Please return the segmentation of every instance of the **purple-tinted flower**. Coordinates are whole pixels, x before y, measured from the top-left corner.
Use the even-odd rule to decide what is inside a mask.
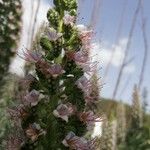
[[[92,142],[86,140],[85,138],[76,136],[73,132],[69,132],[68,134],[62,142],[66,147],[68,147],[73,150],[94,150],[94,145],[91,145],[94,143],[90,143]]]
[[[77,26],[77,28],[81,42],[82,42],[82,48],[83,50],[88,52],[90,48],[91,49],[92,48],[91,41],[93,35],[93,31],[92,30],[88,30],[87,27],[83,26],[79,25],[81,26]]]
[[[80,38],[84,45],[84,43],[88,44],[86,43],[90,42],[90,40],[91,40],[93,35],[93,31],[91,30],[83,30],[83,31],[79,33]]]
[[[95,115],[92,111],[87,111],[89,112],[83,112],[79,114],[80,121],[87,125],[87,127],[90,131],[94,126],[95,122],[101,122],[102,120],[102,119]]]
[[[23,103],[26,105],[36,106],[38,104],[39,96],[39,92],[35,90],[32,90],[32,91],[26,94],[23,99]]]
[[[88,62],[86,63],[82,63],[78,64],[80,68],[82,68],[84,72],[90,75],[91,73],[95,72],[97,68],[97,64],[99,63],[95,62],[90,63],[92,62]]]
[[[6,150],[20,150],[20,149],[24,143],[24,142],[23,138],[22,138],[18,136],[10,135],[8,140],[7,141]]]
[[[67,52],[66,55],[70,60],[74,60],[76,63],[77,64],[83,63],[87,63],[89,58],[88,57],[88,53],[85,52],[81,50],[77,52],[71,51],[72,52]]]
[[[64,73],[64,71],[61,65],[57,64],[54,64],[50,66],[47,70],[49,74],[55,78],[60,75]]]
[[[46,32],[48,33],[46,33],[50,41],[55,41],[62,36],[62,33],[57,33],[56,30],[52,29],[53,28],[49,28],[49,30],[48,28]]]
[[[89,92],[90,87],[91,85],[90,80],[89,80],[84,76],[83,76],[77,80],[76,83],[77,87],[79,88],[85,93]]]
[[[63,19],[65,25],[69,25],[73,26],[75,20],[75,16],[72,16],[67,13],[66,13]]]
[[[84,52],[80,50],[81,51],[76,52],[74,55],[74,59],[77,64],[84,63],[88,62],[89,56],[88,58],[88,53]]]
[[[28,138],[29,138],[33,141],[36,141],[40,135],[42,135],[46,133],[42,130],[44,129],[41,129],[40,125],[36,123],[32,123],[34,124],[30,124],[29,126],[25,131],[26,134]]]
[[[48,70],[50,66],[50,65],[47,61],[43,60],[42,60],[36,64],[36,68],[43,74],[47,77],[50,77]]]
[[[23,50],[23,55],[19,55],[20,57],[27,61],[32,62],[30,63],[35,63],[39,61],[41,61],[42,57],[42,55],[36,51],[31,51],[27,49],[25,50]]]
[[[61,104],[56,108],[57,109],[53,111],[54,116],[57,116],[55,117],[61,118],[67,122],[68,122],[68,120],[69,116],[70,116],[75,113],[75,109],[76,110],[74,106],[70,103],[66,103],[68,104]]]

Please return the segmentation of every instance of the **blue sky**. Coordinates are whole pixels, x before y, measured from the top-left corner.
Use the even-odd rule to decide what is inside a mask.
[[[96,35],[96,39],[101,41],[101,47],[100,45],[99,55],[103,54],[103,52],[106,48],[111,51],[111,48],[114,43],[116,36],[123,7],[124,7],[125,0],[100,0],[101,2],[101,6],[97,13],[97,22],[95,30],[97,34]],[[131,72],[125,73],[123,75],[122,81],[120,85],[120,90],[119,90],[117,98],[122,100],[125,101],[131,102],[132,89],[134,84],[138,83],[143,56],[144,50],[143,40],[141,26],[142,26],[141,19],[140,15],[139,14],[137,21],[133,36],[131,45],[130,49],[129,58],[134,57],[133,61],[130,65],[135,68]],[[128,36],[131,25],[132,18],[138,2],[138,0],[126,0],[127,5],[126,6],[125,14],[120,41],[124,39],[128,40]],[[111,97],[113,92],[116,81],[116,79],[118,75],[118,71],[119,67],[117,65],[117,67],[112,65],[108,77],[105,81],[106,84],[104,86],[102,90],[102,95],[106,96],[107,97]],[[81,12],[80,16],[86,18],[79,22],[82,22],[88,24],[90,23],[91,12],[93,5],[94,0],[86,0],[82,1],[82,7],[78,7],[80,8],[79,12]],[[146,28],[147,34],[148,44],[150,41],[150,1],[148,0],[144,0],[144,14],[147,20]],[[142,85],[147,87],[149,92],[150,92],[150,77],[149,79],[150,68],[149,63],[150,65],[150,54],[149,52],[148,57],[147,65],[145,73],[145,78],[143,83],[144,84]],[[127,88],[123,93],[123,95],[119,95],[125,83],[129,78],[129,84]],[[103,73],[105,69],[105,65],[103,65],[103,58],[101,64],[102,63],[103,68],[101,71],[101,75],[103,79]],[[122,51],[124,50],[123,48]]]
[[[79,0],[79,10],[78,23],[87,25],[91,24],[91,16],[93,9],[94,3],[95,1],[99,2],[96,12],[95,19],[96,24],[94,28],[96,35],[94,40],[96,47],[93,51],[97,51],[95,52],[98,53],[98,57],[100,62],[100,66],[102,66],[102,70],[100,70],[100,75],[102,78],[108,61],[111,53],[112,47],[116,47],[116,52],[113,62],[112,60],[111,68],[109,72],[108,76],[105,80],[105,84],[101,92],[102,96],[111,98],[117,78],[118,74],[118,70],[122,59],[124,55],[124,51],[126,43],[128,39],[128,36],[131,25],[132,18],[138,2],[138,0]],[[122,81],[120,85],[120,88],[118,92],[117,99],[119,100],[121,99],[126,102],[131,102],[132,89],[134,84],[138,83],[139,76],[142,63],[144,48],[142,34],[141,25],[141,19],[139,14],[137,21],[130,49],[129,58],[134,57],[133,62],[128,66],[127,66],[126,70],[123,75]],[[29,26],[29,17],[31,11],[29,7],[31,2],[28,0],[24,0],[24,11],[25,13],[23,18],[24,22],[24,28],[22,34],[24,35],[21,40],[20,49],[24,45],[26,45],[27,37],[27,30]],[[41,0],[40,10],[38,17],[37,28],[39,27],[41,22],[46,20],[46,13],[49,7],[52,6],[52,0]],[[150,0],[144,0],[144,14],[147,20],[147,25],[146,27],[148,39],[148,44],[150,41]],[[117,32],[122,11],[125,2],[127,3],[125,13],[122,29],[122,33],[119,40],[119,44],[115,45],[115,40]],[[148,57],[147,67],[145,73],[145,79],[142,85],[147,87],[150,94],[150,80],[149,76],[150,70],[150,51]],[[124,85],[129,78],[129,83],[126,89],[121,96],[120,94],[122,90]]]

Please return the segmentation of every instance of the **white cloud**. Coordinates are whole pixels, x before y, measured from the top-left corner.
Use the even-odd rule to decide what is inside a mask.
[[[96,55],[96,56],[95,60],[96,59],[102,63],[102,65],[106,66],[108,63],[112,55],[112,50],[115,49],[115,51],[113,55],[113,60],[112,58],[111,65],[114,67],[120,67],[121,64],[125,54],[124,55],[124,51],[127,41],[128,40],[124,38],[119,41],[118,45],[113,45],[109,47],[104,46],[102,47],[100,43],[94,43],[93,46],[92,54],[90,55]],[[125,73],[131,73],[135,71],[135,65],[131,63],[130,65],[129,63],[129,65],[125,67],[124,72]]]
[[[135,72],[135,65],[131,64],[127,66],[124,68],[124,73],[131,73]]]

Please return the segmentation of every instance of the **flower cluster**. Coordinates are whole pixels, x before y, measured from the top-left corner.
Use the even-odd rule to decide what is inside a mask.
[[[32,91],[28,93],[24,96],[22,100],[24,105],[27,106],[36,106],[38,104],[39,96],[39,92],[35,90],[32,90]]]
[[[25,132],[28,138],[32,140],[32,141],[36,141],[40,135],[46,134],[44,133],[46,132],[42,129],[41,128],[39,124],[35,123],[31,124],[29,126],[25,131]]]
[[[91,40],[93,36],[93,31],[92,30],[88,30],[86,26],[80,25],[77,26],[77,27],[79,34],[79,36],[82,42],[82,46],[83,50],[89,52],[89,51],[91,48]]]
[[[23,53],[24,54],[20,54],[18,53],[19,56],[25,60],[29,62],[34,63],[38,62],[42,60],[42,54],[38,53],[40,52],[35,51],[31,51],[27,49],[22,49]]]
[[[64,146],[76,150],[94,150],[94,140],[87,140],[83,137],[87,130],[91,130],[94,126],[95,122],[99,122],[102,120],[93,111],[89,106],[92,106],[99,98],[99,90],[96,83],[98,81],[92,79],[96,71],[97,63],[92,63],[90,59],[89,52],[91,48],[91,40],[94,32],[86,27],[75,26],[76,17],[73,12],[77,9],[76,0],[63,1],[54,0],[55,7],[48,12],[48,20],[50,20],[50,27],[47,27],[43,36],[41,43],[44,52],[30,51],[26,49],[23,53],[23,57],[25,60],[35,64],[35,70],[36,78],[30,75],[20,82],[25,85],[24,91],[20,91],[20,97],[22,105],[20,109],[11,110],[10,112],[14,113],[12,117],[20,119],[26,140],[25,146],[26,148],[32,143],[43,148],[43,144],[47,149],[64,149]],[[47,99],[40,99],[41,92],[45,96],[47,96]],[[69,2],[68,4],[61,8],[64,3]],[[48,45],[52,48],[46,49],[44,48]]]
[[[87,125],[87,128],[88,130],[93,129],[93,128],[95,124],[95,122],[100,122],[103,120],[101,118],[95,115],[92,111],[87,111],[89,112],[83,112],[79,114],[79,117],[82,122]]]
[[[68,134],[62,142],[65,146],[71,148],[69,149],[78,150],[94,150],[94,143],[95,145],[94,140],[88,141],[85,139],[86,138],[76,136],[73,132],[69,132]]]
[[[61,104],[56,108],[57,109],[53,111],[54,116],[55,116],[64,120],[67,122],[68,122],[68,117],[74,114],[76,110],[75,106],[71,106],[73,105],[70,103],[66,103],[68,104]]]
[[[89,104],[96,103],[99,99],[99,90],[98,85],[96,85],[98,81],[96,79],[96,84],[95,81],[92,80],[92,76],[89,80],[86,76],[82,76],[82,77],[78,79],[76,83],[78,87],[79,88],[83,91],[85,100],[87,104]]]
[[[49,63],[43,59],[42,58],[42,54],[41,54],[36,51],[31,51],[26,49],[26,50],[23,51],[23,56],[20,56],[24,59],[29,62],[35,63],[38,68],[46,77],[50,77],[51,76],[55,78],[60,75],[64,73],[64,71],[61,65],[60,64],[50,63]],[[24,81],[27,82],[28,81],[33,79],[34,78],[30,76],[32,75],[26,77],[28,78],[26,79],[27,81],[25,81],[25,78]]]

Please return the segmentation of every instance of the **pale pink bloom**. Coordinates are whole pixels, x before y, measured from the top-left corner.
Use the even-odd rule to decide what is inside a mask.
[[[84,52],[80,50],[81,51],[79,51],[74,54],[74,58],[75,62],[80,63],[84,63],[88,62],[89,59],[88,54],[89,53]]]
[[[87,30],[85,31],[81,31],[83,32],[79,33],[79,36],[81,40],[83,45],[83,49],[88,50],[91,48],[91,40],[93,35],[93,31],[91,30]]]
[[[83,112],[79,114],[80,121],[87,125],[87,129],[90,130],[94,127],[95,122],[100,122],[103,120],[101,118],[95,115],[92,111],[87,111],[89,112]]]
[[[77,25],[77,31],[78,29],[79,36],[82,42],[85,43],[89,42],[92,38],[93,34],[93,31],[88,29],[86,26],[82,25]]]
[[[67,59],[74,60],[76,64],[77,64],[79,68],[83,68],[82,69],[85,73],[90,74],[96,70],[97,68],[97,66],[98,62],[90,62],[89,59],[88,52],[80,50],[81,51],[75,52],[68,52],[67,51],[66,56],[69,58]]]
[[[51,65],[47,70],[49,74],[50,72],[50,75],[54,77],[54,78],[64,73],[64,71],[61,65],[58,64],[55,64]]]
[[[62,142],[66,147],[68,147],[73,150],[94,150],[94,145],[92,145],[93,143],[89,141],[88,142],[85,138],[76,136],[73,132],[69,132],[68,134]]]
[[[83,50],[81,50],[77,52],[71,51],[72,52],[67,52],[66,55],[70,60],[73,60],[77,63],[75,64],[82,63],[86,63],[87,62],[89,58],[88,59],[88,54],[87,53],[82,51]]]
[[[23,103],[26,105],[36,106],[38,104],[39,96],[39,92],[35,90],[32,90],[32,91],[26,94],[23,99]]]
[[[38,137],[46,133],[45,132],[43,129],[42,130],[39,124],[35,123],[31,124],[29,126],[25,131],[25,132],[28,138],[32,139],[30,140],[34,142],[35,141],[39,138]]]
[[[99,95],[94,95],[90,93],[84,96],[84,97],[87,104],[93,104],[97,102],[98,100],[99,102]]]
[[[93,72],[96,72],[97,68],[97,66],[98,62],[94,61],[96,62],[91,62],[89,61],[85,63],[77,63],[77,64],[81,69],[82,67],[82,69],[85,73],[89,75],[93,74]]]
[[[24,50],[23,51],[23,55],[18,54],[20,57],[27,61],[32,62],[30,63],[35,63],[39,61],[41,61],[42,57],[42,56],[39,52],[35,51],[31,51],[27,49],[26,49]]]
[[[75,17],[76,16],[72,16],[67,13],[66,13],[63,19],[65,25],[69,25],[73,26],[74,25]]]
[[[87,93],[88,92],[91,85],[90,80],[89,80],[84,76],[83,76],[77,80],[76,83],[77,87],[81,89],[84,93]]]
[[[86,27],[82,27],[78,29],[78,31],[79,37],[82,43],[82,47],[83,51],[89,52],[89,51],[92,47],[91,42],[93,35],[93,31],[92,30],[88,30]]]
[[[75,113],[75,109],[76,110],[74,106],[70,103],[66,103],[68,104],[60,104],[53,112],[54,116],[55,116],[64,120],[67,122],[68,122],[68,120],[69,116],[70,116]]]
[[[57,33],[55,29],[50,28],[46,30],[46,33],[50,41],[55,41],[61,37],[62,35],[62,33]]]
[[[48,69],[50,68],[50,65],[47,61],[43,60],[39,61],[41,62],[36,63],[36,67],[38,70],[39,71],[47,77],[51,77],[50,76]]]
[[[91,30],[85,30],[79,33],[80,36],[80,39],[84,41],[85,42],[86,41],[90,41],[91,40],[93,35],[93,31]]]

